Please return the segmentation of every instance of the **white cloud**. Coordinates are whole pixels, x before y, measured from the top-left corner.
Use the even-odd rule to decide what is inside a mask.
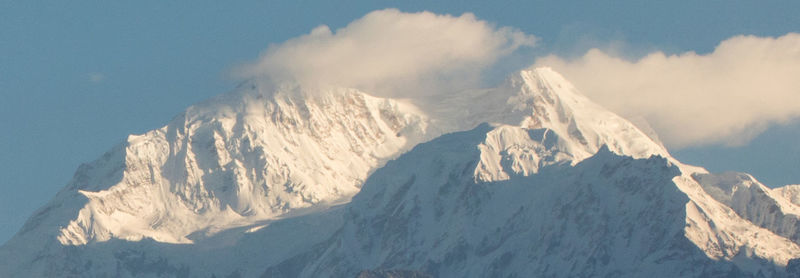
[[[723,41],[711,54],[689,52],[673,55],[655,52],[633,61],[595,49],[576,59],[568,60],[555,56],[544,57],[537,60],[536,66],[547,65],[562,73],[592,99],[624,116],[645,118],[667,145],[674,148],[715,143],[735,145],[747,142],[771,124],[788,122],[800,115],[800,35],[791,33],[778,38],[739,36]],[[510,27],[497,27],[468,13],[459,16],[439,15],[428,12],[404,13],[393,9],[372,12],[335,31],[324,25],[315,28],[308,34],[269,47],[255,62],[239,67],[234,74],[241,78],[253,78],[275,82],[294,81],[307,86],[337,86],[354,87],[384,96],[405,97],[452,91],[480,86],[481,74],[501,58],[511,54],[519,48],[533,46],[535,38]]]
[[[379,94],[393,96],[422,94],[436,90],[465,88],[474,86],[480,72],[502,57],[510,54],[521,47],[534,45],[534,37],[507,27],[497,28],[487,22],[476,19],[473,14],[467,13],[457,17],[449,15],[439,15],[428,12],[404,13],[394,9],[386,9],[372,12],[334,32],[324,25],[315,28],[308,34],[268,48],[255,63],[243,66],[235,72],[241,78],[265,78],[272,81],[294,81],[311,86],[325,86],[329,85],[353,87]]]
[[[673,55],[655,52],[635,61],[629,61],[593,48],[580,58],[569,61],[554,55],[538,59],[536,64],[550,66],[563,74],[592,99],[622,115],[630,117],[642,116],[649,122],[668,146],[679,148],[689,146],[717,143],[736,145],[746,143],[772,124],[788,122],[800,116],[800,34],[792,33],[777,38],[749,36],[735,36],[720,43],[711,54],[698,54],[690,52]]]

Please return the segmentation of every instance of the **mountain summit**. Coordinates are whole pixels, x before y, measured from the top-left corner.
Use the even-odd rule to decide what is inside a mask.
[[[497,88],[407,99],[378,98],[354,89],[311,89],[295,84],[244,83],[235,91],[189,108],[165,127],[132,137],[97,160],[79,167],[72,181],[49,203],[33,215],[18,234],[0,250],[0,276],[113,276],[160,277],[185,276],[352,277],[365,273],[401,273],[441,277],[548,276],[640,276],[659,272],[664,276],[790,276],[800,265],[791,259],[800,257],[799,208],[791,188],[770,190],[748,174],[710,174],[702,168],[681,164],[659,143],[630,122],[588,100],[559,74],[546,67],[517,72]]]

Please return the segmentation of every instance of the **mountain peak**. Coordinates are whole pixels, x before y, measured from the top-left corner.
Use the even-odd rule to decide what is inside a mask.
[[[49,203],[38,211],[0,252],[0,276],[8,273],[55,276],[71,273],[87,276],[141,276],[139,271],[151,271],[155,277],[192,268],[192,277],[212,273],[251,276],[271,265],[294,271],[320,258],[306,270],[329,274],[335,268],[352,276],[365,269],[401,268],[445,271],[457,276],[499,276],[541,273],[554,275],[573,266],[565,275],[580,276],[683,272],[674,276],[697,275],[739,267],[749,272],[774,271],[800,255],[796,185],[773,191],[746,174],[709,175],[704,169],[683,165],[669,155],[665,148],[629,121],[597,105],[551,68],[537,68],[514,73],[500,87],[402,99],[379,98],[353,88],[314,88],[291,84],[243,83],[237,90],[191,107],[164,126],[141,135],[133,135],[99,159],[81,166],[72,181]]]
[[[610,150],[619,154],[628,155],[639,158],[645,158],[653,155],[670,156],[664,147],[655,141],[629,121],[598,105],[582,94],[569,82],[561,75],[549,68],[536,68],[531,70],[525,70],[509,79],[508,86],[519,93],[509,98],[508,102],[514,104],[514,110],[524,112],[519,125],[531,129],[545,128],[555,131],[576,143],[576,151],[582,151],[581,156],[586,157],[597,152],[601,145],[607,145]]]
[[[699,184],[685,178],[681,168],[665,157],[634,158],[621,154],[602,144],[595,154],[577,163],[567,149],[570,140],[547,128],[532,129],[501,124],[486,124],[472,130],[448,134],[422,144],[375,172],[366,182],[363,189],[347,206],[343,227],[328,240],[311,250],[268,269],[265,273],[279,273],[268,277],[351,277],[360,270],[390,267],[416,270],[440,277],[573,276],[613,276],[636,277],[651,273],[669,276],[706,277],[721,273],[727,277],[738,277],[735,273],[775,273],[792,258],[800,255],[800,248],[785,237],[742,218],[725,206],[710,200]],[[781,227],[795,222],[788,221],[764,226]]]
[[[131,135],[125,144],[80,171],[70,185],[89,200],[57,237],[62,244],[79,244],[116,238],[135,240],[146,238],[175,243],[190,243],[200,230],[209,235],[220,230],[276,217],[301,209],[345,201],[358,192],[367,175],[385,162],[417,144],[445,132],[465,129],[454,122],[468,123],[472,120],[497,123],[482,146],[484,160],[475,175],[478,180],[506,179],[510,173],[533,174],[543,165],[566,162],[574,164],[594,154],[604,145],[616,153],[635,157],[668,156],[664,149],[627,121],[595,104],[581,94],[561,76],[547,67],[519,72],[497,89],[459,94],[443,100],[452,108],[468,112],[454,115],[432,112],[401,101],[374,97],[355,89],[339,88],[317,89],[291,84],[271,86],[255,82],[243,84],[238,90],[190,108],[165,127],[140,135]],[[505,167],[493,158],[510,155],[514,165]]]
[[[299,87],[278,87],[269,89],[253,85],[240,86],[239,90],[191,107],[164,127],[139,135],[131,135],[125,142],[96,161],[82,166],[66,190],[79,194],[82,204],[72,211],[71,219],[41,219],[37,221],[56,221],[60,223],[57,238],[61,244],[76,245],[113,239],[136,241],[146,238],[172,243],[191,243],[195,238],[212,235],[226,229],[255,223],[298,211],[324,207],[349,200],[358,190],[370,171],[427,138],[428,120],[413,107],[394,100],[374,97],[354,89],[337,88],[322,92],[304,92]],[[75,198],[76,194],[64,194],[57,198]],[[54,206],[70,200],[54,200]]]

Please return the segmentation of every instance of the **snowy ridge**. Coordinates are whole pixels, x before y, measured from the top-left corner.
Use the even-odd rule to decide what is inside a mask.
[[[337,90],[324,94],[304,95],[300,88],[280,88],[275,92],[258,92],[255,85],[247,92],[239,93],[241,98],[192,107],[165,127],[137,136],[132,134],[123,146],[105,156],[119,161],[100,160],[82,167],[68,187],[81,193],[89,200],[74,220],[61,230],[58,239],[61,243],[74,245],[116,238],[135,241],[144,238],[173,243],[191,243],[193,237],[210,235],[222,229],[244,225],[279,216],[297,209],[345,200],[355,194],[368,173],[387,159],[412,146],[425,136],[425,119],[420,115],[409,112],[404,105],[390,100],[375,98],[354,90]]]
[[[577,92],[577,89],[557,73],[548,68],[539,68],[522,72],[509,78],[505,85],[491,93],[500,95],[507,94],[505,113],[497,113],[493,121],[507,124],[489,132],[486,141],[480,145],[482,159],[476,170],[476,179],[483,181],[507,180],[510,175],[502,170],[500,157],[506,153],[515,164],[509,169],[516,173],[526,176],[538,172],[538,168],[548,165],[567,162],[573,164],[580,162],[597,152],[601,146],[606,146],[616,153],[643,159],[652,155],[669,156],[667,151],[628,121],[598,106]]]
[[[704,252],[711,259],[733,261],[740,267],[749,272],[755,273],[759,270],[754,268],[752,260],[763,260],[778,266],[786,266],[791,259],[800,257],[800,247],[789,239],[768,229],[759,226],[740,215],[733,209],[718,201],[706,193],[698,182],[685,174],[675,179],[675,185],[692,200],[686,204],[686,221],[685,236]]]
[[[800,243],[800,208],[789,199],[781,195],[779,191],[768,188],[748,174],[732,172],[717,174],[695,174],[694,178],[702,185],[705,192],[716,200],[735,211],[738,215],[759,226],[786,238],[796,243]]]
[[[537,68],[521,71],[512,75],[498,88],[463,92],[453,95],[438,96],[433,99],[427,99],[419,105],[438,126],[451,127],[444,132],[469,130],[481,123],[486,122],[536,129],[545,128],[561,134],[565,141],[571,144],[568,151],[577,158],[577,162],[594,154],[602,145],[606,145],[614,152],[639,158],[645,158],[655,154],[670,157],[666,149],[628,121],[594,103],[578,92],[576,88],[559,74],[548,68]]]
[[[635,277],[657,272],[666,277],[687,276],[712,276],[745,277],[757,274],[782,277],[790,259],[800,257],[800,247],[790,239],[793,234],[782,229],[794,230],[795,216],[780,214],[795,209],[786,201],[778,209],[768,209],[775,199],[772,193],[764,193],[769,198],[751,199],[738,205],[717,200],[719,194],[709,194],[709,182],[698,177],[711,177],[704,169],[680,164],[656,143],[628,122],[592,104],[550,70],[539,70],[521,73],[523,82],[515,101],[514,112],[530,111],[519,126],[501,124],[483,125],[471,131],[446,135],[422,145],[376,172],[348,207],[344,227],[321,250],[302,255],[303,260],[291,259],[266,271],[264,276],[345,277],[354,275],[363,269],[399,269],[416,270],[439,277],[479,277],[540,275],[549,276],[618,276]],[[742,180],[737,178],[719,181],[729,188]],[[758,185],[759,192],[769,192],[768,188]],[[630,156],[639,160],[624,159],[618,155]]]
[[[512,79],[512,83],[523,82],[519,86],[522,93],[516,98],[509,99],[508,103],[516,103],[515,109],[524,111],[525,117],[520,126],[530,129],[546,128],[568,137],[570,141],[580,143],[583,148],[583,154],[578,148],[570,151],[574,154],[581,153],[585,159],[597,152],[602,145],[607,145],[610,150],[620,154],[629,155],[636,158],[644,158],[654,155],[669,157],[668,152],[659,144],[655,142],[630,122],[596,104],[578,92],[576,88],[559,74],[548,68],[538,68],[533,70],[521,72],[520,79]]]
[[[639,160],[618,156],[604,148],[596,155],[573,166],[568,164],[545,166],[539,174],[492,182],[475,182],[471,172],[481,151],[476,147],[494,127],[485,125],[470,131],[446,135],[422,145],[376,172],[350,204],[344,226],[338,235],[316,253],[317,257],[298,268],[292,260],[264,272],[269,277],[349,277],[363,269],[406,269],[417,270],[439,277],[495,277],[536,275],[561,277],[614,275],[628,277],[659,273],[667,277],[696,275],[713,269],[705,269],[696,263],[688,270],[683,259],[712,264],[699,249],[685,248],[692,245],[683,237],[684,219],[679,217],[688,198],[670,184],[679,171],[662,158]]]
[[[800,271],[797,222],[799,185],[770,190],[745,173],[710,174],[703,168],[681,164],[657,141],[630,122],[594,104],[557,73],[544,67],[515,73],[497,88],[401,100],[378,98],[356,90],[307,88],[293,84],[244,83],[235,91],[189,108],[166,126],[141,135],[133,135],[98,160],[80,167],[72,181],[49,203],[32,216],[20,232],[0,250],[0,276],[54,277],[68,275],[109,277],[256,276],[277,277],[350,277],[363,273],[408,273],[440,277],[507,276],[640,276],[660,273],[666,277],[743,277],[758,276],[790,277],[796,267]]]
[[[349,277],[363,269],[403,269],[416,270],[438,277],[494,277],[535,275],[565,277],[580,276],[612,276],[636,277],[658,273],[659,277],[703,277],[707,276],[744,277],[758,273],[782,278],[789,260],[800,256],[800,247],[787,238],[768,229],[758,227],[709,195],[677,165],[662,157],[654,156],[648,159],[635,159],[618,155],[604,147],[596,154],[572,166],[568,163],[553,163],[528,169],[539,169],[536,175],[527,174],[525,165],[535,165],[542,157],[508,152],[486,154],[488,149],[481,147],[505,134],[506,144],[524,146],[539,141],[531,149],[546,157],[558,157],[562,154],[557,144],[547,144],[561,140],[556,132],[545,129],[531,130],[519,127],[483,125],[471,131],[446,135],[422,145],[376,172],[348,206],[344,228],[325,245],[302,256],[305,261],[289,260],[265,271],[267,277]],[[479,179],[481,165],[495,164],[508,176],[501,179]],[[550,139],[543,140],[541,135],[550,132]]]
[[[57,239],[63,244],[83,244],[111,239],[139,240],[146,238],[173,243],[190,243],[193,237],[210,235],[218,231],[276,217],[295,209],[346,200],[355,194],[368,173],[383,162],[437,132],[429,130],[428,117],[443,122],[461,122],[466,116],[425,115],[412,105],[373,97],[357,91],[342,89],[322,93],[304,92],[301,87],[283,86],[260,92],[261,86],[250,85],[251,92],[243,91],[208,104],[195,106],[167,126],[142,135],[129,137],[122,154],[108,154],[124,157],[124,164],[105,171],[122,176],[103,181],[74,180],[70,186],[88,198],[89,202],[61,232]],[[506,86],[491,93],[506,97],[491,121],[512,122],[530,128],[546,128],[570,139],[559,141],[560,156],[547,158],[556,162],[567,160],[576,163],[596,152],[601,145],[607,145],[617,153],[640,157],[656,154],[667,156],[667,152],[627,121],[595,105],[576,92],[574,87],[549,69],[534,69],[510,78]],[[501,151],[537,153],[491,140],[485,147]],[[503,178],[505,174],[497,172],[497,165],[483,165],[485,170],[494,169],[495,173],[484,173],[478,176],[484,179]],[[87,167],[101,171],[109,164],[103,160]],[[530,164],[519,171],[533,174],[540,165]],[[486,109],[469,102],[470,107],[458,107],[463,110],[478,111]],[[108,172],[84,175],[79,170],[78,177],[108,176]]]

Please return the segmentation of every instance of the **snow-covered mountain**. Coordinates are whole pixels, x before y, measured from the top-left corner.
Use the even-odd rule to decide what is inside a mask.
[[[140,135],[129,136],[128,140],[96,161],[81,166],[61,196],[44,209],[49,210],[77,194],[81,195],[87,200],[72,220],[58,230],[57,240],[66,245],[77,245],[114,238],[129,240],[150,238],[160,242],[191,243],[195,238],[213,234],[219,230],[277,217],[297,210],[346,200],[357,192],[369,172],[390,158],[419,142],[425,136],[426,119],[395,101],[375,98],[354,90],[338,90],[312,95],[297,87],[279,88],[262,93],[254,84],[243,91],[192,107],[165,127]],[[41,224],[31,220],[30,225]]]
[[[155,277],[265,276],[270,277],[353,277],[359,275],[391,275],[456,277],[537,276],[757,276],[789,276],[800,272],[798,218],[798,186],[769,189],[748,175],[735,173],[711,174],[701,168],[679,163],[654,137],[584,97],[560,75],[545,67],[516,73],[498,88],[408,99],[383,99],[352,89],[315,89],[289,84],[244,83],[235,91],[192,107],[164,127],[129,139],[96,161],[80,167],[72,181],[54,199],[30,218],[21,231],[0,250],[0,276]]]
[[[484,124],[470,131],[449,134],[423,144],[377,171],[348,206],[343,227],[335,236],[315,249],[267,270],[266,276],[351,277],[365,269],[403,269],[419,271],[438,277],[522,277],[526,276],[585,277],[640,277],[646,275],[664,277],[748,276],[753,275],[782,276],[789,260],[800,256],[795,234],[798,215],[797,206],[745,174],[710,174],[701,169],[680,164],[625,120],[596,107],[583,97],[579,98],[568,84],[549,70],[521,74],[526,85],[523,94],[532,96],[535,115],[557,115],[544,124],[525,124],[545,121],[526,119],[521,126]]]
[[[679,166],[660,156],[638,159],[617,154],[603,147],[594,155],[572,166],[568,163],[553,164],[542,167],[532,176],[533,169],[514,168],[521,165],[534,165],[535,157],[521,157],[500,150],[500,166],[512,176],[507,179],[484,181],[476,171],[487,162],[487,149],[480,148],[492,139],[495,132],[518,128],[484,125],[473,130],[446,135],[424,144],[377,171],[348,206],[343,227],[334,237],[310,251],[269,269],[264,273],[273,277],[351,277],[363,269],[407,269],[421,271],[436,277],[523,277],[527,276],[566,277],[641,277],[647,275],[661,277],[735,277],[761,273],[768,277],[781,276],[788,260],[800,256],[800,248],[777,230],[759,227],[706,195],[699,183],[683,174]],[[539,130],[526,130],[517,146],[543,133]]]
[[[397,101],[376,98],[352,89],[333,89],[322,92],[305,90],[298,86],[274,86],[254,82],[241,85],[237,91],[192,107],[163,127],[141,135],[133,135],[97,160],[79,167],[73,179],[52,201],[34,214],[8,245],[7,249],[17,246],[24,250],[49,249],[53,246],[72,246],[117,240],[136,241],[147,239],[165,243],[187,244],[232,228],[255,225],[262,222],[321,209],[346,201],[356,193],[369,173],[386,161],[426,138],[428,120],[413,107]]]

